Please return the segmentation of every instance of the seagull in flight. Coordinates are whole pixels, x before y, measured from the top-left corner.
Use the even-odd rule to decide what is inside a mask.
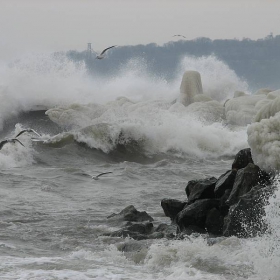
[[[101,59],[105,58],[105,52],[110,49],[115,47],[118,45],[114,45],[114,46],[109,47],[103,50],[100,54],[96,56],[96,59]]]
[[[103,172],[105,173],[101,173],[96,176],[92,176],[92,179],[97,180],[98,180],[100,176],[102,176],[106,174],[112,173],[114,172]]]
[[[2,149],[5,144],[10,143],[14,143],[18,142],[19,143],[23,146],[24,146],[22,143],[22,142],[15,138],[11,138],[13,139],[7,139],[0,142],[0,151]]]
[[[98,180],[100,176],[104,176],[103,175],[112,173],[114,172],[105,172],[101,173],[96,176],[92,176],[86,173],[82,173],[81,175],[89,176],[90,177],[95,180]]]
[[[38,136],[41,137],[41,135],[34,130],[32,129],[25,129],[21,131],[14,137],[16,138],[22,134],[26,132],[32,132]]]
[[[177,34],[179,35],[174,35],[171,37],[177,37],[175,36],[179,37],[177,36],[185,38],[187,38],[183,35],[181,35]]]

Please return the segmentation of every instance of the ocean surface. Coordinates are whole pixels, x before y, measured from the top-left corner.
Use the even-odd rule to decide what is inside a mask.
[[[31,133],[23,133],[18,138],[24,145],[7,143],[0,152],[0,279],[99,279],[127,279],[260,280],[280,280],[280,246],[279,187],[266,209],[266,219],[270,232],[259,237],[245,239],[230,237],[209,246],[206,235],[196,235],[184,240],[152,239],[136,241],[129,238],[111,237],[105,235],[120,228],[108,222],[107,217],[113,213],[118,213],[127,206],[134,205],[137,210],[146,212],[154,218],[154,226],[164,223],[170,224],[170,220],[164,214],[159,202],[164,198],[186,200],[185,187],[190,180],[220,175],[230,169],[234,156],[240,149],[248,147],[246,126],[233,126],[224,121],[211,120],[211,108],[202,108],[198,112],[189,110],[178,102],[174,102],[178,96],[183,73],[187,70],[200,71],[204,91],[221,103],[233,96],[234,91],[239,90],[249,92],[248,85],[221,61],[212,56],[200,58],[184,57],[178,67],[177,78],[169,83],[155,73],[150,73],[143,62],[136,59],[127,63],[113,78],[89,73],[83,64],[76,64],[65,57],[48,54],[31,54],[6,64],[0,63],[0,132],[1,140],[12,138],[23,129],[32,128],[42,136]],[[103,172],[112,172],[95,180],[91,178]],[[131,244],[131,250],[122,250],[125,244]],[[274,184],[278,187],[279,183],[277,177]]]

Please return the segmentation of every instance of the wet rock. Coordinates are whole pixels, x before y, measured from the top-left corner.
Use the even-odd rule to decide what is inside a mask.
[[[189,204],[199,199],[203,199],[214,198],[214,190],[217,179],[215,177],[211,177],[209,178],[197,180],[193,180],[189,181],[185,189],[185,191],[188,197],[188,204]]]
[[[187,237],[185,236],[196,234],[205,234],[206,232],[205,228],[202,228],[198,226],[194,225],[189,225],[183,228],[178,230],[178,232],[176,236],[176,239],[183,239]]]
[[[220,204],[219,209],[222,215],[225,216],[227,215],[229,210],[229,206],[226,203],[226,202],[228,199],[230,195],[231,191],[231,189],[227,189],[224,194],[220,199]]]
[[[177,225],[177,232],[170,238],[185,238],[185,236],[196,233],[201,234],[206,233],[217,236],[230,236],[234,235],[243,237],[254,236],[265,231],[266,227],[262,219],[264,212],[263,208],[267,200],[273,193],[271,185],[272,177],[253,163],[250,148],[238,152],[232,165],[232,169],[221,175],[218,179],[211,177],[205,179],[189,181],[185,189],[188,199],[187,203],[172,199],[164,199],[161,203],[165,215],[171,218],[173,225]],[[159,225],[162,227],[157,232],[163,233],[166,238],[166,225]]]
[[[109,236],[114,237],[121,237],[125,238],[126,237],[130,237],[136,240],[139,240],[148,239],[148,235],[152,233],[153,231],[153,224],[151,223],[133,223],[117,231],[110,233]]]
[[[125,221],[138,222],[142,222],[149,221],[149,222],[153,221],[153,218],[148,214],[144,211],[141,212],[135,209],[136,208],[132,205],[130,205],[123,209],[120,213],[116,214],[114,213],[108,217],[106,218],[110,221]]]
[[[223,222],[224,218],[220,212],[217,208],[211,208],[207,214],[205,223],[205,227],[207,230],[207,232],[212,234],[219,235],[222,233],[223,227]]]
[[[220,198],[224,195],[225,191],[229,189],[231,190],[233,187],[233,186],[237,172],[238,171],[234,169],[228,171],[219,177],[215,185],[214,193],[216,198]]]
[[[180,211],[182,211],[185,206],[188,203],[186,202],[182,202],[178,200],[174,199],[163,199],[161,202],[161,207],[162,207],[164,212],[166,216],[171,218],[172,222],[174,219]]]
[[[186,207],[178,214],[176,218],[176,222],[178,226],[180,231],[184,231],[183,230],[188,228],[191,226],[195,226],[202,229],[205,229],[205,223],[208,212],[210,209],[219,207],[219,200],[215,199],[202,199],[196,201],[192,204],[190,205],[186,205]]]
[[[136,223],[134,224],[128,225],[125,229],[132,232],[136,232],[142,234],[150,234],[152,232],[153,228],[153,224],[151,223]]]
[[[252,159],[251,150],[250,148],[246,148],[239,151],[236,155],[233,163],[232,164],[232,169],[236,169],[237,170],[243,168],[244,168],[250,163],[254,163]]]
[[[165,224],[161,224],[155,229],[155,233],[160,233],[164,236],[161,237],[164,237],[168,239],[172,239],[176,237],[177,227],[177,225],[173,223],[169,225]]]
[[[271,196],[274,190],[271,186],[264,187],[260,185],[253,187],[249,192],[239,198],[238,202],[230,207],[228,215],[224,218],[223,235],[226,236],[230,236],[234,235],[240,237],[250,237],[255,236],[262,233],[266,230],[266,226],[262,218],[265,214],[264,207],[267,203],[269,196]]]
[[[251,163],[249,163],[245,168],[239,169],[236,175],[235,181],[230,195],[227,201],[226,200],[226,204],[230,206],[236,203],[240,197],[250,191],[253,187],[257,185],[261,182],[263,182],[263,180],[266,175],[259,167]]]

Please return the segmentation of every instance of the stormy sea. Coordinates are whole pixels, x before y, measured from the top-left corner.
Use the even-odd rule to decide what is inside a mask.
[[[274,183],[276,190],[265,209],[264,219],[269,228],[265,233],[248,238],[230,236],[209,244],[209,236],[205,234],[192,234],[185,238],[151,238],[136,240],[129,236],[117,236],[109,234],[120,229],[120,225],[107,219],[114,213],[119,213],[126,207],[132,205],[139,211],[144,211],[153,218],[153,227],[172,223],[161,208],[161,199],[168,198],[187,200],[185,189],[188,181],[212,176],[218,177],[230,169],[236,153],[242,149],[250,147],[255,161],[264,169],[279,169],[280,118],[277,114],[279,91],[265,89],[252,93],[247,83],[239,77],[223,62],[213,56],[197,58],[185,56],[181,59],[174,79],[168,81],[156,73],[151,73],[143,62],[136,59],[127,63],[114,76],[103,76],[88,72],[85,64],[72,62],[65,55],[55,56],[48,54],[30,54],[12,62],[0,64],[0,140],[12,139],[24,129],[32,129],[40,135],[28,130],[17,137],[18,141],[5,143],[0,151],[0,279],[99,279],[122,279],[265,280],[277,280],[280,276],[280,218],[279,214],[280,184],[276,174]],[[201,92],[187,97],[182,80],[185,70],[199,72],[202,85]],[[97,178],[100,173],[107,173]]]

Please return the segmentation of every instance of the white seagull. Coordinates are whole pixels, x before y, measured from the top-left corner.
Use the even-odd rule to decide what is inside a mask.
[[[114,46],[109,47],[103,50],[100,54],[96,56],[96,59],[101,59],[105,58],[105,52],[110,49],[115,47],[118,45],[114,45]]]
[[[90,177],[95,180],[98,180],[100,176],[104,176],[103,175],[112,173],[114,172],[105,172],[101,173],[96,176],[92,176],[86,173],[81,173],[81,175],[89,176]]]

